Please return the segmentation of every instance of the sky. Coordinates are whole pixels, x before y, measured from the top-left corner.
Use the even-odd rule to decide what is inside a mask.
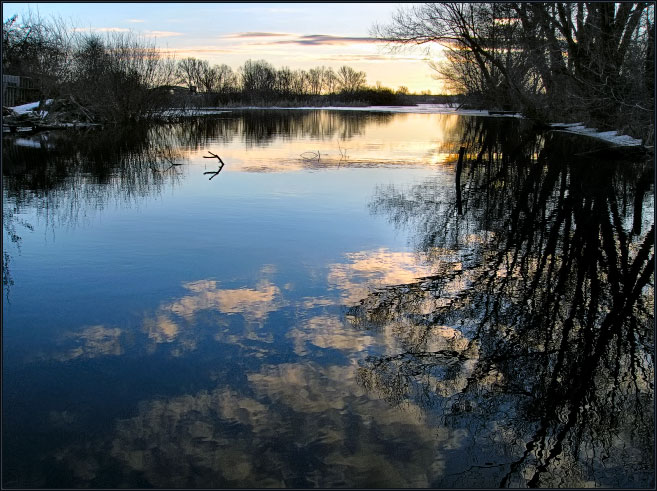
[[[31,3],[3,3],[3,20],[10,18],[13,14],[38,13],[41,18],[62,18],[73,28],[98,32],[129,31],[154,39],[159,48],[175,53],[177,60],[189,56],[206,60],[211,64],[226,64],[236,69],[249,59],[264,59],[278,68],[285,66],[295,69],[308,69],[319,65],[330,66],[336,69],[344,64],[367,73],[367,83],[373,85],[377,82],[394,89],[404,85],[412,92],[428,90],[435,94],[442,92],[441,83],[433,78],[435,73],[428,65],[429,58],[423,49],[413,49],[393,54],[380,42],[371,37],[371,28],[376,23],[387,24],[397,9],[413,4],[387,3],[123,3]],[[434,46],[430,55],[435,59],[441,52]]]

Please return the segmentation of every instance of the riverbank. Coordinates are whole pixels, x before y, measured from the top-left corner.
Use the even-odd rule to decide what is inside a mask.
[[[235,111],[250,110],[311,110],[356,111],[425,114],[452,114],[466,116],[525,118],[519,113],[492,110],[468,109],[457,103],[420,103],[412,105],[334,105],[322,106],[300,105],[226,105],[207,107],[180,107],[151,112],[146,119],[169,122],[182,118],[209,116]],[[82,107],[75,107],[74,103],[49,100],[42,103],[34,102],[3,109],[3,134],[12,133],[33,133],[46,130],[59,129],[75,129],[97,127],[101,124],[92,122]],[[653,147],[644,145],[642,140],[614,131],[600,131],[596,128],[589,128],[579,122],[573,123],[549,123],[544,125],[547,131],[557,131],[578,134],[606,142],[615,147],[639,147],[651,152]]]

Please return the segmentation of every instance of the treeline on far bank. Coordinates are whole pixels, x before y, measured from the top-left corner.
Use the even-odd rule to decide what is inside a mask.
[[[30,102],[39,99],[64,99],[78,105],[92,122],[114,122],[149,118],[170,107],[228,106],[253,105],[262,106],[401,105],[422,102],[452,102],[453,97],[409,94],[407,87],[392,89],[379,84],[368,86],[365,73],[344,65],[337,70],[323,66],[305,70],[293,70],[287,67],[276,68],[264,60],[249,60],[235,70],[224,64],[211,66],[207,61],[194,58],[176,59],[158,48],[154,42],[131,33],[111,32],[103,36],[81,29],[72,28],[59,19],[44,20],[30,14],[21,19],[15,15],[3,23],[2,58],[3,74],[29,77],[33,83]]]
[[[180,85],[160,88],[172,94],[171,103],[174,107],[201,105],[208,106],[237,106],[242,105],[292,107],[305,105],[316,107],[342,105],[356,106],[361,105],[409,105],[425,102],[451,103],[458,101],[457,97],[448,95],[412,94],[403,86],[394,90],[377,82],[374,86],[368,85],[366,73],[345,65],[336,70],[331,67],[319,66],[307,70],[299,69],[293,70],[288,67],[277,68],[264,60],[248,60],[234,72],[227,64],[210,65],[207,61],[189,57],[176,62],[174,80]]]

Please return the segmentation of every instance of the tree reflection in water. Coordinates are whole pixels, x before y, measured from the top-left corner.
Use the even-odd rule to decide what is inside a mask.
[[[3,170],[3,227],[16,252],[20,252],[21,237],[27,231],[33,231],[33,225],[20,217],[33,208],[53,232],[60,225],[75,227],[89,210],[101,210],[113,201],[129,207],[149,195],[158,195],[167,184],[179,184],[184,174],[182,165],[187,150],[204,148],[210,142],[230,143],[242,138],[247,147],[265,147],[278,138],[293,140],[299,138],[328,139],[340,138],[346,140],[362,133],[368,125],[386,125],[392,120],[393,114],[340,111],[332,112],[313,110],[292,111],[236,110],[223,117],[189,117],[177,122],[148,125],[108,126],[100,130],[44,132],[31,138],[10,137],[5,140],[2,150]],[[3,285],[7,294],[14,280],[10,268],[12,253],[4,247],[2,266]]]
[[[217,117],[187,117],[179,121],[162,125],[177,141],[179,145],[196,150],[204,148],[209,142],[217,141],[225,144],[242,140],[247,148],[268,146],[278,139],[295,141],[299,139],[328,140],[337,139],[346,140],[361,134],[369,125],[386,125],[395,117],[403,117],[405,114],[348,111],[292,110],[254,109],[250,110],[233,110]]]
[[[34,225],[20,216],[35,212],[38,219],[42,219],[53,233],[58,226],[74,227],[87,217],[89,210],[99,211],[112,202],[130,206],[151,194],[159,194],[165,185],[177,183],[181,176],[179,166],[184,159],[174,141],[161,126],[134,125],[127,127],[112,127],[71,134],[67,131],[46,132],[30,139],[26,138],[6,139],[2,147],[3,203],[3,229],[19,254],[23,233],[34,230]],[[3,284],[7,298],[14,281],[10,269],[12,255],[4,243],[3,248]]]
[[[359,383],[397,403],[409,398],[438,408],[445,425],[469,430],[472,448],[490,454],[468,470],[468,476],[506,487],[605,485],[654,486],[653,448],[654,430],[653,397],[654,362],[653,313],[654,223],[646,223],[641,211],[654,200],[650,184],[651,166],[643,161],[617,162],[593,157],[605,152],[587,148],[579,158],[568,154],[568,149],[582,149],[583,141],[560,134],[533,135],[512,124],[495,125],[481,118],[470,120],[463,137],[466,153],[462,181],[462,215],[458,214],[454,187],[447,191],[431,181],[402,191],[393,187],[378,190],[371,204],[371,212],[388,216],[396,226],[413,229],[416,248],[433,255],[438,273],[413,283],[377,290],[348,312],[348,319],[359,329],[391,329],[404,348],[387,356],[371,356],[359,367]],[[464,474],[446,476],[441,486],[463,485]],[[506,455],[493,464],[494,454]]]

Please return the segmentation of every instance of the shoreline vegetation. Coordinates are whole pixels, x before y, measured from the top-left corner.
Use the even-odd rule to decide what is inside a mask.
[[[443,3],[401,8],[388,26],[373,26],[372,33],[395,50],[411,45],[435,44],[444,47],[447,61],[431,66],[454,95],[413,94],[404,86],[393,89],[379,84],[367,85],[367,74],[345,65],[336,70],[322,65],[305,71],[275,66],[264,60],[248,60],[235,70],[226,64],[211,65],[206,61],[190,57],[179,60],[155,46],[155,42],[129,32],[98,34],[72,28],[60,19],[43,20],[31,12],[20,19],[16,14],[3,23],[3,72],[30,81],[30,89],[23,92],[23,103],[38,100],[41,104],[30,113],[17,114],[9,107],[3,107],[3,129],[14,131],[22,124],[36,128],[73,127],[115,123],[122,124],[160,119],[174,108],[180,114],[191,109],[265,107],[277,108],[316,107],[414,106],[418,104],[445,104],[492,113],[521,114],[535,123],[538,128],[549,128],[552,123],[575,124],[605,132],[613,131],[639,139],[649,151],[654,147],[654,6],[646,3],[550,4],[520,3]]]
[[[331,67],[319,66],[306,70],[276,67],[264,60],[248,60],[236,70],[225,64],[210,65],[207,61],[191,57],[177,59],[156,46],[154,41],[139,37],[133,33],[111,32],[103,36],[70,28],[62,19],[44,20],[33,14],[20,18],[16,14],[3,23],[3,73],[27,80],[30,87],[19,94],[24,97],[12,107],[37,100],[43,104],[37,110],[46,112],[45,101],[52,99],[58,107],[47,109],[68,115],[70,123],[88,124],[123,123],[148,120],[163,110],[179,108],[266,106],[288,107],[311,106],[319,107],[332,106],[413,105],[420,103],[449,103],[459,101],[459,95],[411,94],[406,87],[390,88],[378,83],[368,86],[366,73],[345,65],[335,70]],[[7,107],[3,112],[3,119],[16,117]]]
[[[294,110],[312,111],[316,110],[385,112],[390,113],[441,114],[455,114],[470,116],[525,118],[519,113],[504,111],[494,111],[474,109],[458,102],[436,103],[420,102],[412,105],[378,106],[355,104],[315,105],[291,104],[287,101],[278,102],[278,105],[235,105],[211,106],[197,105],[203,100],[199,100],[195,106],[171,107],[152,113],[147,121],[152,124],[165,124],[178,123],[193,118],[201,118],[235,111]],[[551,123],[540,125],[533,124],[536,130],[562,132],[580,135],[603,142],[603,147],[593,150],[599,157],[608,158],[652,156],[652,148],[645,146],[641,140],[615,131],[600,131],[596,128],[590,128],[580,123]],[[71,129],[84,130],[102,127],[106,128],[109,124],[70,122],[57,122],[62,116],[55,113],[54,122],[47,120],[53,112],[47,111],[53,104],[53,100],[48,100],[43,103],[35,102],[12,108],[3,108],[13,113],[6,120],[16,122],[3,126],[4,135],[11,134],[18,137],[38,133],[42,131]],[[113,126],[125,127],[130,125],[114,123]],[[332,100],[326,98],[325,104]]]

